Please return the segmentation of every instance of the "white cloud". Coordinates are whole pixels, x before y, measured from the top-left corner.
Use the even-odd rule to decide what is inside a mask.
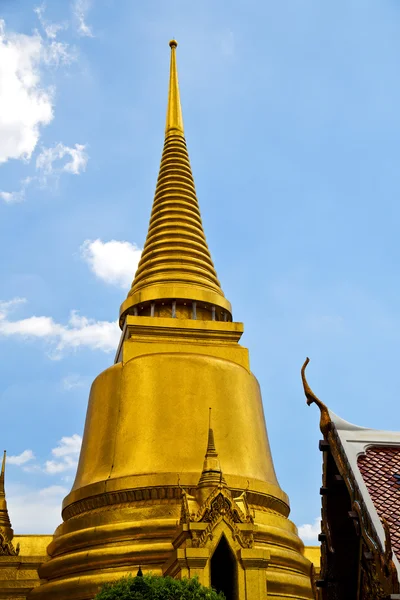
[[[308,543],[312,542],[313,543],[318,544],[318,536],[321,530],[320,519],[321,518],[317,517],[313,524],[307,524],[301,525],[298,529],[299,536],[303,541]]]
[[[57,143],[54,147],[43,148],[36,158],[36,170],[38,175],[27,177],[20,182],[20,190],[11,192],[5,191],[0,191],[0,199],[9,204],[14,204],[25,200],[26,192],[27,187],[34,183],[39,184],[42,188],[46,186],[50,178],[57,181],[61,174],[65,173],[69,174],[78,175],[85,171],[89,157],[86,152],[86,146],[81,144],[77,144],[73,147],[69,147],[61,143]]]
[[[10,204],[17,203],[21,202],[25,200],[25,191],[28,186],[35,178],[31,177],[27,177],[21,181],[21,185],[20,190],[12,192],[0,191],[0,198],[6,202]]]
[[[77,144],[73,147],[69,147],[61,143],[57,143],[54,147],[44,148],[38,156],[36,160],[36,167],[41,173],[45,180],[49,176],[58,175],[63,172],[78,175],[86,169],[88,160],[88,156],[85,150],[86,146],[81,144]],[[58,161],[62,161],[66,157],[70,158],[61,164],[55,165]]]
[[[31,534],[52,533],[61,521],[61,502],[69,490],[57,482],[71,483],[73,472],[76,468],[82,441],[81,436],[75,433],[71,436],[64,436],[51,451],[53,459],[46,461],[43,465],[37,464],[23,467],[24,471],[45,473],[56,477],[55,484],[41,489],[31,489],[23,485],[8,483],[7,490],[8,508],[15,533]],[[15,457],[8,457],[8,463],[22,465],[34,458],[32,450],[27,450]],[[64,473],[62,477],[57,478],[60,473]]]
[[[43,63],[49,66],[58,67],[61,65],[69,65],[73,62],[77,60],[78,54],[76,49],[71,47],[66,43],[53,40],[49,43],[43,45],[42,53],[42,57]]]
[[[23,465],[32,460],[35,458],[34,453],[29,449],[25,450],[21,453],[22,454],[7,457],[7,464],[10,464],[19,466]]]
[[[60,441],[58,446],[52,449],[52,455],[60,460],[50,460],[45,462],[45,472],[49,474],[57,474],[77,467],[79,454],[82,442],[82,438],[78,434],[74,434],[69,437],[63,437]]]
[[[67,27],[65,24],[57,23],[50,23],[45,19],[44,15],[46,8],[45,2],[33,9],[36,14],[41,25],[47,37],[51,39],[56,39],[58,32],[63,29]]]
[[[48,183],[50,178],[56,181],[64,173],[78,175],[85,171],[89,157],[86,151],[86,145],[76,144],[72,147],[67,146],[61,143],[57,143],[54,147],[43,148],[41,152],[37,156],[35,165],[38,175],[27,177],[21,181],[20,190],[11,192],[5,191],[0,191],[0,198],[9,204],[21,202],[25,200],[26,188],[33,183],[39,184],[43,189]]]
[[[58,461],[50,460],[46,461],[45,466],[45,472],[51,475],[58,474],[70,469],[75,469],[77,466],[77,460],[75,460],[71,457],[65,457],[62,461]]]
[[[90,7],[90,2],[87,0],[75,0],[73,7],[73,12],[77,22],[78,33],[82,36],[89,37],[93,37],[92,29],[86,22],[86,14]]]
[[[25,195],[22,191],[14,192],[10,192],[0,191],[0,198],[5,201],[5,202],[10,204],[15,203],[21,202],[25,199]]]
[[[58,485],[53,485],[39,490],[38,494],[43,498],[53,498],[62,494],[64,495],[67,493],[67,489],[65,487]]]
[[[52,454],[57,457],[71,455],[78,455],[80,451],[82,440],[81,436],[77,434],[73,434],[72,436],[68,437],[66,436],[61,439],[58,446],[52,450]]]
[[[49,124],[53,118],[53,109],[52,94],[41,86],[41,79],[40,66],[44,59],[43,52],[43,40],[39,34],[27,35],[6,32],[5,22],[0,19],[0,164],[10,159],[29,159],[34,151],[40,135],[40,127]]]
[[[66,43],[56,39],[58,32],[66,26],[59,24],[49,24],[44,18],[44,5],[34,9],[44,32],[45,38],[37,31],[30,35],[7,31],[4,19],[0,19],[0,163],[6,162],[10,159],[18,159],[29,160],[39,140],[41,127],[48,125],[54,118],[54,89],[43,86],[43,73],[45,68],[69,64],[77,58],[77,51]],[[10,201],[10,192],[3,192],[3,200]]]
[[[123,288],[129,288],[131,284],[139,262],[142,250],[135,244],[123,241],[112,240],[108,242],[104,242],[99,239],[94,240],[86,240],[80,248],[81,257],[88,263],[91,269],[95,274],[99,278],[110,284],[117,285]]]
[[[0,320],[5,318],[16,306],[23,304],[26,302],[26,298],[17,297],[9,301],[1,302],[0,303]]]
[[[65,487],[59,485],[55,485],[36,490],[31,489],[25,486],[19,486],[11,483],[7,485],[7,492],[8,508],[15,533],[20,534],[51,534],[61,522],[61,504],[63,499],[69,490]]]
[[[62,386],[64,390],[69,391],[73,389],[86,387],[90,385],[90,380],[88,377],[84,377],[78,374],[70,374],[63,378],[62,382]]]
[[[5,21],[0,19],[0,164],[12,159],[30,160],[39,140],[42,128],[50,123],[54,117],[54,87],[45,87],[43,83],[44,70],[70,64],[78,58],[77,49],[57,39],[57,35],[69,25],[62,23],[50,23],[45,18],[45,4],[34,9],[43,32],[43,36],[36,29],[32,35],[20,34],[6,30]],[[47,176],[51,174],[58,175],[62,172],[78,174],[86,168],[87,158],[84,145],[78,144],[72,147],[57,144],[54,148],[44,149],[39,158],[37,166],[41,176],[28,177],[21,181],[20,191],[0,190],[0,200],[10,204],[22,202],[25,198],[26,187],[35,181],[45,185]],[[68,156],[70,160],[57,169],[53,169],[52,162]]]
[[[101,350],[105,352],[114,352],[118,344],[120,334],[117,322],[97,321],[79,315],[76,311],[72,311],[67,325],[63,325],[54,321],[52,317],[40,316],[33,316],[23,319],[13,321],[9,319],[9,312],[17,305],[26,300],[17,298],[8,302],[0,303],[0,336],[17,336],[27,339],[33,338],[46,340],[55,347],[52,358],[59,358],[65,349],[75,349],[81,347]]]
[[[43,4],[34,9],[47,40],[46,42],[42,40],[42,59],[45,64],[58,67],[62,64],[66,64],[67,65],[77,59],[77,53],[75,48],[71,48],[69,44],[64,42],[56,41],[57,36],[59,31],[67,29],[68,25],[65,23],[50,23],[45,19],[44,15],[46,7],[44,2]]]

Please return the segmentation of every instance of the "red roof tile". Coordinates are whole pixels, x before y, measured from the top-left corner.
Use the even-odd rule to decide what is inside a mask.
[[[400,447],[375,446],[367,449],[366,453],[358,458],[358,466],[362,475],[374,505],[380,518],[386,518],[389,525],[393,550],[400,561],[400,484],[398,479],[394,475],[400,475]]]

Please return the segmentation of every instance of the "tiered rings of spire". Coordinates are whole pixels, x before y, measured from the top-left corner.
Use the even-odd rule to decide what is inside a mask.
[[[170,43],[171,51],[171,62],[168,103],[164,146],[147,237],[140,262],[127,300],[121,305],[120,320],[122,327],[126,314],[132,314],[143,316],[169,316],[173,317],[231,321],[231,308],[221,289],[206,241],[185,139],[177,73],[176,58],[177,42],[173,39]]]

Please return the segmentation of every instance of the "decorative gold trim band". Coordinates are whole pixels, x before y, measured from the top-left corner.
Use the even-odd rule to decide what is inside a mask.
[[[112,505],[141,502],[158,501],[163,501],[167,500],[180,502],[182,494],[181,488],[177,486],[161,486],[159,487],[147,487],[125,490],[104,493],[77,501],[71,504],[64,509],[62,513],[64,521],[86,512]],[[289,515],[289,508],[287,504],[280,499],[270,495],[248,490],[247,495],[249,504],[258,507],[274,511],[286,517]],[[240,496],[244,491],[232,489],[232,493],[234,497]],[[196,492],[196,487],[187,489],[188,493],[192,495]]]

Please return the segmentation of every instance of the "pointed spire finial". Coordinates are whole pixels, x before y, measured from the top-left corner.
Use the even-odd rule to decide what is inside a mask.
[[[4,451],[1,470],[0,475],[0,495],[5,495],[5,474],[6,454],[6,450],[4,450]]]
[[[167,112],[166,125],[166,134],[173,130],[178,131],[183,134],[184,132],[182,112],[181,106],[176,58],[176,49],[178,44],[176,40],[171,40],[169,43],[171,50],[170,75]]]

